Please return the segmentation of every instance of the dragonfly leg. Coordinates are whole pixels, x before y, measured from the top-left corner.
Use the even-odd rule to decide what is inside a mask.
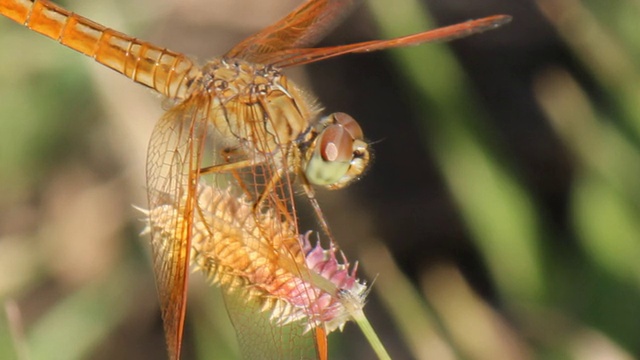
[[[254,165],[252,161],[248,159],[243,160],[221,164],[214,165],[202,168],[199,169],[199,175],[214,174],[216,173],[231,172],[236,181],[242,189],[243,193],[251,200],[253,196],[249,190],[245,185],[237,171],[237,170],[245,168]]]
[[[325,217],[319,204],[315,196],[315,192],[312,185],[304,175],[305,174],[301,174],[300,178],[302,181],[302,186],[312,206],[318,220],[324,232],[328,237],[333,244],[337,244],[334,240],[333,236]]]
[[[213,165],[198,169],[200,175],[211,174],[216,173],[227,172],[243,168],[249,167],[254,165],[254,161],[248,159],[246,160],[242,160],[229,163]]]
[[[254,212],[259,212],[262,204],[266,201],[268,196],[281,180],[284,174],[284,170],[280,167],[273,175],[265,185],[257,200],[254,204]],[[275,201],[274,204],[279,207],[283,207],[285,206],[284,202],[280,201]],[[288,209],[284,208],[280,208],[279,211],[280,214],[287,214],[289,213]]]

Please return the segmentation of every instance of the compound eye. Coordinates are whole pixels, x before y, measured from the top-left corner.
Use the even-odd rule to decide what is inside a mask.
[[[345,113],[340,112],[332,114],[336,124],[340,125],[350,134],[352,139],[357,140],[363,140],[364,136],[363,132],[357,121],[352,117]]]
[[[330,125],[329,127],[325,128],[319,136],[319,150],[323,160],[327,162],[348,162],[352,159],[353,144],[354,140],[343,126],[337,125]]]
[[[308,149],[306,155],[306,162],[304,166],[305,175],[310,183],[324,186],[331,189],[337,189],[345,186],[362,174],[368,164],[370,155],[367,144],[364,140],[362,130],[357,122],[350,116],[344,113],[335,113],[323,119],[320,123],[323,127]]]
[[[350,164],[353,157],[353,140],[347,131],[340,125],[333,124],[327,127],[319,134],[314,143],[315,147],[310,157],[308,158],[305,170],[305,175],[310,182],[317,185],[329,186],[338,182],[342,179],[349,170]]]

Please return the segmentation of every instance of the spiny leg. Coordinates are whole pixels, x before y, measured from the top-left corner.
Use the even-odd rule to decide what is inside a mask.
[[[199,174],[203,175],[221,173],[227,172],[231,172],[233,177],[242,189],[243,192],[251,201],[253,196],[249,190],[245,185],[237,171],[237,170],[252,166],[254,165],[252,161],[248,159],[242,160],[228,163],[209,166],[199,169]]]
[[[315,192],[312,185],[309,182],[303,172],[299,176],[302,182],[302,186],[309,201],[324,232],[328,237],[332,244],[337,244],[334,240],[333,236],[325,217],[319,204],[315,196]]]

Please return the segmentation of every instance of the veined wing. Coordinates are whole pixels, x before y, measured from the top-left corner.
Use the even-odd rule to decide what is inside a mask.
[[[245,358],[299,359],[326,358],[326,336],[322,319],[312,317],[318,294],[311,282],[312,276],[300,241],[291,174],[298,170],[299,157],[292,152],[299,151],[289,136],[302,132],[307,124],[307,104],[295,104],[291,96],[295,89],[283,90],[287,83],[282,83],[269,91],[257,94],[253,91],[239,91],[236,97],[214,99],[207,115],[212,124],[216,124],[212,130],[213,136],[207,148],[213,147],[213,159],[206,158],[208,170],[200,179],[214,195],[222,189],[228,194],[215,201],[201,200],[196,221],[211,228],[211,240],[203,240],[208,250],[198,249],[196,264],[222,287],[229,315],[233,323]],[[337,287],[332,285],[322,293],[335,293]],[[230,86],[219,91],[232,90]]]
[[[270,54],[281,50],[311,46],[319,41],[348,15],[359,0],[308,0],[276,23],[251,36],[235,46],[224,56],[228,58],[239,58],[258,63],[270,63]]]
[[[283,68],[311,63],[351,53],[357,53],[377,51],[392,48],[411,46],[432,42],[442,42],[454,40],[487,31],[495,29],[511,21],[512,17],[507,15],[496,15],[474,20],[472,20],[419,33],[386,40],[376,40],[352,44],[338,46],[318,48],[297,48],[285,49],[268,54],[270,64]]]
[[[225,304],[237,333],[237,338],[244,359],[265,359],[282,360],[286,359],[295,360],[320,358],[317,353],[313,336],[313,330],[307,330],[304,322],[299,321],[283,325],[275,325],[275,320],[271,320],[271,312],[262,310],[263,305],[258,297],[247,299],[227,289],[224,292]],[[274,326],[279,326],[278,331],[274,332]]]
[[[206,133],[206,119],[202,118],[202,109],[206,107],[208,98],[195,97],[169,110],[155,126],[150,141],[147,160],[147,186],[149,205],[149,229],[151,234],[152,257],[169,355],[170,359],[178,359],[180,354],[186,306],[187,285],[194,217],[198,176]],[[158,212],[153,210],[163,208],[172,209],[171,212]]]
[[[237,96],[224,100],[205,91],[194,93],[185,101],[167,112],[154,129],[149,147],[147,171],[149,200],[149,226],[152,237],[153,259],[168,347],[172,359],[179,358],[186,303],[186,292],[189,262],[207,252],[206,264],[196,262],[197,266],[230,281],[217,281],[225,292],[230,314],[245,351],[259,347],[278,352],[276,358],[284,354],[315,353],[315,328],[307,323],[300,324],[300,315],[308,311],[304,302],[297,304],[297,317],[272,312],[265,299],[273,299],[281,286],[297,286],[297,293],[308,293],[309,284],[295,279],[310,279],[309,273],[298,237],[297,220],[293,207],[288,150],[289,144],[280,145],[274,142],[272,130],[280,125],[273,124],[262,102],[267,99]],[[212,203],[198,191],[204,185],[216,193],[224,193],[228,201]],[[257,295],[242,290],[256,285],[266,287]],[[280,316],[298,321],[279,321]],[[319,336],[318,341],[322,349],[324,339]],[[234,278],[246,283],[236,285]],[[263,334],[257,338],[246,333]],[[203,168],[215,170],[202,173]],[[276,319],[270,322],[257,319]]]
[[[244,196],[233,195],[233,189],[226,190],[202,184],[199,194],[199,210],[195,220],[197,229],[211,228],[213,236],[196,230],[193,261],[195,267],[199,269],[215,284],[221,287],[228,313],[235,328],[243,359],[327,359],[317,348],[314,336],[319,319],[313,317],[314,305],[319,303],[318,295],[321,291],[304,280],[311,278],[311,269],[307,266],[297,227],[291,218],[281,217],[277,208],[268,208],[256,215],[254,204]]]
[[[199,71],[191,61],[183,55],[128,36],[73,13],[45,0],[0,0],[0,13],[26,27],[61,43],[126,76],[136,82],[153,89],[170,98],[184,98],[188,87],[187,80]]]

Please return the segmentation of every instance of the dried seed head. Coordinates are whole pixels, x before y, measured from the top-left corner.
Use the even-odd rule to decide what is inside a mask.
[[[367,290],[365,284],[359,282],[356,277],[357,263],[351,270],[343,254],[341,262],[336,256],[337,248],[332,244],[325,250],[318,241],[312,246],[310,238],[311,232],[301,235],[297,233],[295,224],[270,209],[260,212],[255,210],[252,203],[241,197],[234,196],[228,191],[201,184],[198,189],[198,207],[194,213],[192,239],[191,263],[195,270],[201,270],[212,283],[221,286],[223,290],[250,301],[258,301],[263,312],[269,313],[269,318],[274,325],[281,326],[298,321],[305,321],[307,331],[322,324],[327,332],[342,328],[355,309],[363,308]],[[175,205],[162,205],[145,212],[149,219],[147,228],[159,234],[158,239],[171,239],[178,230],[174,225],[179,212]]]

